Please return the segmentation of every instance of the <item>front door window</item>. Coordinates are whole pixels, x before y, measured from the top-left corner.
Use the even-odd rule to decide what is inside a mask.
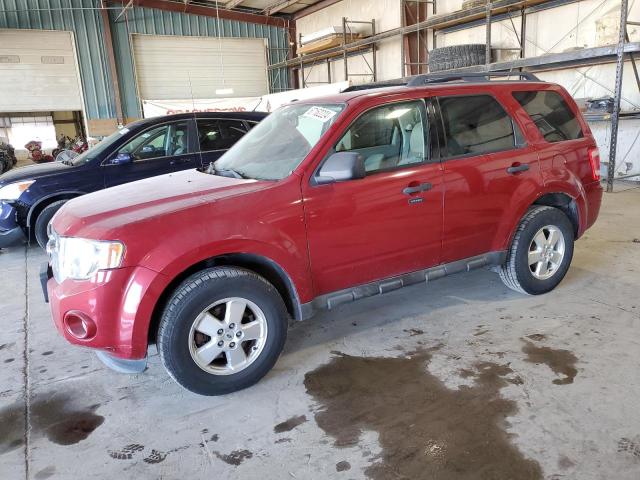
[[[117,155],[124,154],[129,154],[134,162],[179,155],[187,153],[187,136],[188,126],[187,122],[177,122],[158,126],[145,131],[120,148]]]

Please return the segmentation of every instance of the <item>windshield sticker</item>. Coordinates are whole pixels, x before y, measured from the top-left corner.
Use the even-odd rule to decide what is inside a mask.
[[[124,135],[129,132],[129,129],[125,127],[124,127],[117,131],[121,134],[119,135]]]
[[[313,106],[302,115],[304,117],[315,119],[320,121],[324,123],[328,121],[335,116],[337,112],[329,109],[317,106]]]

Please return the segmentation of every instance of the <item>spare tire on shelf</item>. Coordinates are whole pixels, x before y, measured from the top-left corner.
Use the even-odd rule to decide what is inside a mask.
[[[482,65],[486,63],[486,44],[463,44],[459,45],[437,48],[433,49],[429,54],[428,63],[430,73],[477,65]]]

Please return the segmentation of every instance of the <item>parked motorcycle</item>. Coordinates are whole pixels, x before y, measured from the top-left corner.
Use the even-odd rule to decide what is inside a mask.
[[[15,155],[15,150],[12,145],[7,142],[0,140],[0,174],[1,174],[9,170],[15,166],[17,162],[17,159]]]
[[[66,135],[61,135],[57,140],[57,144],[58,144],[57,148],[53,149],[52,155],[57,161],[58,154],[64,150],[71,149],[75,141],[70,137]]]
[[[54,150],[53,155],[56,161],[65,162],[74,158],[85,151],[89,148],[88,142],[83,138],[79,136],[73,140],[67,136],[63,136],[58,141],[58,149]]]
[[[33,140],[28,142],[25,146],[29,153],[29,159],[36,163],[43,163],[50,162],[54,160],[54,156],[44,153],[42,150],[42,141]]]

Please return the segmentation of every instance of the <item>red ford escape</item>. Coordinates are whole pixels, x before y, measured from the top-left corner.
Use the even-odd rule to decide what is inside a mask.
[[[599,155],[592,134],[566,90],[523,73],[524,80],[487,81],[486,76],[446,77],[418,76],[405,85],[360,89],[311,101],[297,101],[272,113],[210,167],[155,177],[73,199],[58,212],[50,225],[49,266],[43,273],[56,327],[69,342],[96,349],[103,362],[120,371],[133,372],[145,369],[148,345],[155,342],[166,370],[182,386],[201,395],[226,394],[253,385],[271,369],[284,346],[289,319],[306,320],[318,309],[333,309],[340,304],[479,267],[493,266],[508,287],[525,294],[541,294],[556,288],[570,266],[574,243],[595,221],[600,208]]]

